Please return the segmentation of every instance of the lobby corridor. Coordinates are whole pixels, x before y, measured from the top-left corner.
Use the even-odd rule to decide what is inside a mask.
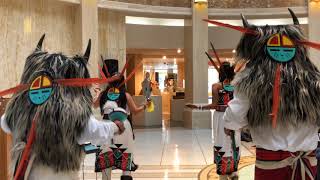
[[[136,137],[135,144],[135,162],[139,165],[139,169],[132,174],[135,180],[186,180],[195,180],[203,176],[207,176],[207,179],[214,179],[210,170],[210,166],[213,162],[212,152],[213,143],[212,145],[211,130],[209,129],[196,129],[192,130],[179,127],[163,129],[136,129],[135,132]],[[94,172],[94,165],[95,155],[89,155],[85,157],[84,168],[84,179],[88,179],[91,180],[96,179],[96,175]],[[242,157],[252,157],[254,154],[254,150],[250,144],[243,142],[241,148]],[[253,171],[253,166],[247,166],[240,173],[241,179],[246,180],[252,179]],[[118,180],[121,174],[121,171],[113,171],[112,180]],[[83,172],[81,171],[79,175],[81,180],[83,178]],[[97,174],[97,179],[101,179],[101,173]]]

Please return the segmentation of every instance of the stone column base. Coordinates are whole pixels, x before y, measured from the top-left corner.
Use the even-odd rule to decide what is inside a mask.
[[[185,128],[194,129],[211,129],[211,111],[209,110],[202,111],[198,110],[194,110],[186,108],[185,109],[183,115],[184,122],[184,126]]]

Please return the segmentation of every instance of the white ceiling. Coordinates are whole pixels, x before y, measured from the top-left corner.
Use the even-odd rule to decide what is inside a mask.
[[[130,16],[126,16],[126,24],[145,25],[167,26],[184,26],[185,24],[184,19],[174,19],[158,18],[140,17]],[[248,22],[257,25],[267,25],[265,24],[272,25],[281,25],[292,24],[292,18],[279,18],[275,19],[248,19]],[[214,19],[220,22],[229,24],[233,25],[242,26],[242,20],[222,20]],[[301,24],[308,24],[308,18],[306,17],[301,17],[303,18],[299,18],[300,25]],[[208,26],[216,26],[214,25],[208,24],[210,25]]]

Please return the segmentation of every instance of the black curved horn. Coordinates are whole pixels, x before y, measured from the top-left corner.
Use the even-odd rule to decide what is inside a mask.
[[[37,47],[36,45],[36,50],[37,50],[41,51],[43,42],[45,37],[45,35],[44,33],[38,42]]]
[[[242,23],[243,21],[243,27],[248,27],[249,25],[248,21],[247,20],[243,14],[241,12]]]
[[[86,61],[87,63],[90,57],[91,47],[91,40],[90,38],[86,49],[86,50],[84,54],[84,58]]]
[[[288,9],[292,17],[294,25],[300,25],[299,21],[297,17],[293,11],[289,8]]]
[[[102,62],[104,61],[103,55],[100,55]]]

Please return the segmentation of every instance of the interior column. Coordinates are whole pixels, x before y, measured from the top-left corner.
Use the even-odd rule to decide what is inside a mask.
[[[185,25],[185,92],[185,99],[186,103],[199,104],[208,104],[208,67],[207,58],[204,52],[208,50],[208,24],[202,20],[208,18],[208,3],[193,3],[192,8],[192,20],[186,20]],[[184,126],[188,128],[210,128],[211,116],[210,111],[206,111],[192,110],[188,108],[185,108],[184,113]]]
[[[125,64],[126,60],[126,31],[125,16],[123,13],[109,10],[107,9],[99,9],[99,14],[98,18],[99,26],[99,53],[104,56],[104,58],[114,59],[118,59],[119,61],[119,70],[120,72],[122,68]]]
[[[320,42],[320,30],[319,32],[320,24],[319,18],[320,16],[320,1],[313,0],[309,0],[309,21],[308,19],[309,25],[309,39],[312,41],[316,42]],[[319,59],[320,55],[320,51],[310,48],[310,57],[313,62],[314,63],[316,64],[319,69],[320,67],[320,63],[318,59]]]
[[[90,73],[92,77],[97,77],[98,73],[98,69],[97,66],[99,58],[98,53],[98,13],[97,0],[81,0],[80,3],[81,7],[80,8],[80,15],[81,19],[79,19],[79,23],[81,24],[81,30],[80,34],[81,40],[82,52],[84,53],[87,47],[87,45],[90,38],[91,40],[91,51],[89,63],[89,67]]]

